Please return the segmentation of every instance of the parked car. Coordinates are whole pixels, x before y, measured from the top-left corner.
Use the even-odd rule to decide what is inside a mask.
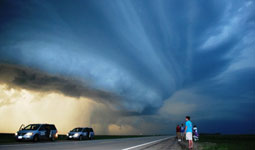
[[[57,129],[56,128],[54,124],[30,124],[30,125],[23,127],[23,125],[22,125],[17,133],[15,133],[15,137],[16,141],[28,140],[36,142],[40,140],[48,140],[55,141],[58,137]]]
[[[88,139],[92,140],[94,137],[94,132],[92,128],[84,127],[77,127],[79,128],[75,128],[68,133],[67,135],[67,139],[74,139],[79,140]]]

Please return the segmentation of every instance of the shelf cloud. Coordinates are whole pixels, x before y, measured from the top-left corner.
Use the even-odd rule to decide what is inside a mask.
[[[55,92],[74,99],[80,99],[87,98],[96,103],[105,104],[105,115],[102,129],[114,132],[126,133],[123,128],[127,128],[127,131],[141,132],[147,134],[155,132],[152,128],[159,128],[162,133],[170,133],[178,123],[183,123],[185,115],[190,115],[192,119],[199,127],[201,132],[218,132],[218,128],[213,128],[212,121],[215,126],[220,126],[221,122],[230,122],[239,121],[239,132],[227,124],[222,125],[222,132],[229,133],[237,132],[248,133],[253,130],[254,122],[246,118],[253,117],[255,72],[254,57],[255,38],[254,13],[255,5],[253,1],[247,1],[243,0],[236,2],[224,0],[206,2],[194,1],[141,0],[137,1],[133,0],[121,1],[117,0],[105,1],[78,1],[64,0],[60,2],[56,0],[34,1],[13,1],[3,0],[0,4],[0,82],[6,86],[41,93]],[[8,104],[7,98],[0,101],[0,109]],[[100,110],[101,106],[98,111],[89,115],[104,116],[104,112]],[[117,114],[114,119],[108,122],[105,118],[109,119],[112,114]],[[99,124],[100,119],[93,120]],[[10,102],[16,101],[8,97]]]

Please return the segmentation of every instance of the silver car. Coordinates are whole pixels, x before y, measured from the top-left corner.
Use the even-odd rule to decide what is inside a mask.
[[[92,128],[84,127],[77,127],[79,128],[75,128],[68,133],[67,135],[67,139],[75,139],[77,140],[90,139],[90,140],[93,139],[94,135],[94,132]]]
[[[28,140],[36,142],[40,140],[48,139],[52,141],[56,141],[54,140],[58,138],[57,130],[55,126],[56,125],[50,124],[31,124],[25,127],[21,126],[18,132],[16,134],[15,132],[15,137],[16,141]]]

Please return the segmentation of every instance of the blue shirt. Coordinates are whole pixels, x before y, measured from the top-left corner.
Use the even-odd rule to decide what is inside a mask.
[[[187,126],[186,132],[192,132],[192,122],[188,120],[187,122],[186,120],[186,128]]]
[[[181,126],[181,132],[184,132],[185,130],[184,126]]]

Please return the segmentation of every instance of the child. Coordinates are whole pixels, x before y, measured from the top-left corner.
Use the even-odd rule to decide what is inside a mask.
[[[193,137],[194,141],[198,141],[199,140],[199,136],[198,131],[196,125],[194,125],[193,130]]]

